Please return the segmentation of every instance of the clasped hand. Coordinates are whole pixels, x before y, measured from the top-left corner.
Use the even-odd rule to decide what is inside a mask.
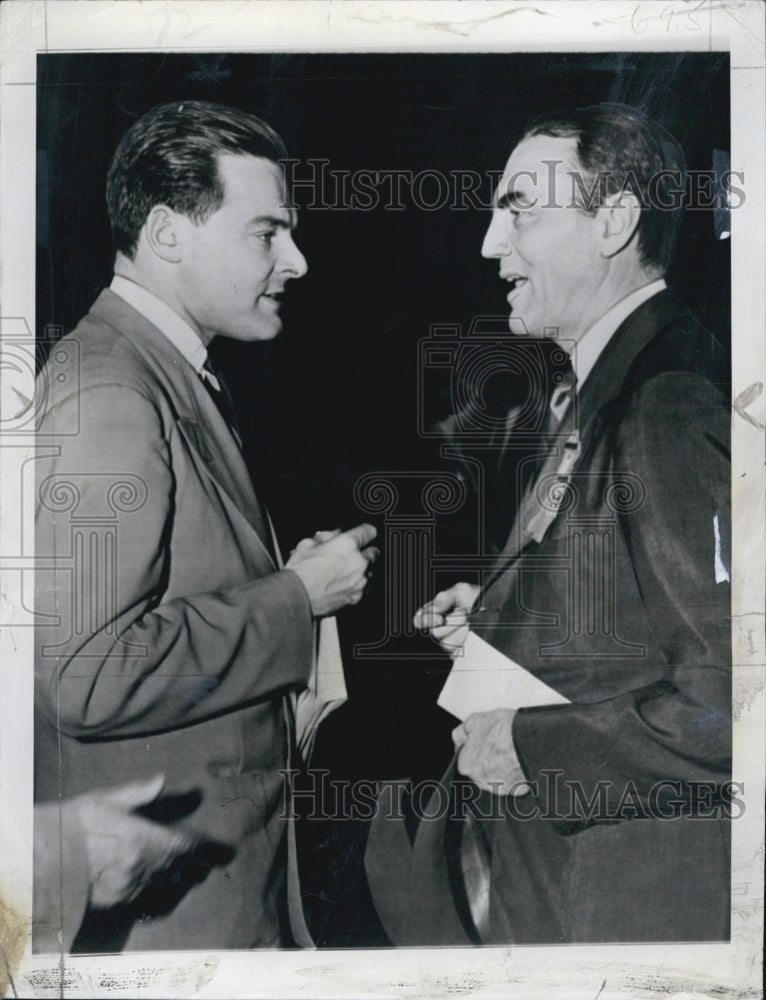
[[[364,523],[345,531],[339,530],[317,532],[313,537],[300,540],[284,567],[298,574],[307,592],[314,617],[323,617],[334,613],[347,605],[356,604],[361,598],[379,552],[370,544],[378,533],[372,525]]]

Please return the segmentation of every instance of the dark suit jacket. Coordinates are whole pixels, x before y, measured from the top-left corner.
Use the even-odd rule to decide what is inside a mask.
[[[570,414],[581,434],[581,453],[558,513],[553,503],[567,426],[523,504],[505,550],[482,596],[483,611],[471,625],[485,639],[567,697],[573,704],[519,710],[509,736],[537,796],[517,801],[517,815],[481,823],[491,854],[490,923],[487,939],[495,942],[622,941],[726,939],[729,932],[729,829],[723,784],[731,777],[730,592],[726,571],[730,514],[728,385],[722,351],[673,293],[666,290],[643,304],[618,329],[591,372]],[[552,522],[539,543],[526,531],[530,519],[547,504]],[[415,838],[417,867],[418,839],[444,845],[432,823]],[[395,941],[402,928],[386,926]]]
[[[36,675],[36,796],[43,802],[164,772],[166,778],[164,806],[154,812],[160,821],[184,823],[207,842],[200,856],[124,911],[94,915],[79,946],[86,950],[271,947],[285,940],[286,822],[282,815],[283,783],[277,770],[288,763],[290,745],[284,695],[306,682],[312,664],[312,620],[308,598],[297,576],[274,566],[264,534],[262,515],[239,449],[200,379],[171,343],[121,298],[105,290],[77,328],[56,347],[58,380],[43,372],[39,390],[47,395],[38,438],[37,594]]]

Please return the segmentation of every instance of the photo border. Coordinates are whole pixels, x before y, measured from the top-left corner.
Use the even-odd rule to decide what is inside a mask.
[[[496,996],[586,998],[685,996],[759,997],[763,924],[764,640],[764,445],[766,364],[764,151],[765,133],[763,4],[759,2],[543,2],[533,6],[499,0],[454,2],[275,0],[159,0],[111,2],[99,0],[11,0],[0,7],[0,261],[2,265],[0,295],[3,343],[35,336],[35,86],[37,53],[73,51],[262,52],[267,51],[356,52],[692,51],[728,49],[731,55],[732,169],[745,173],[746,202],[732,214],[732,392],[733,532],[732,599],[734,662],[734,780],[744,782],[745,815],[733,823],[732,943],[508,947],[318,951],[132,953],[113,956],[32,956],[30,945],[32,849],[32,636],[33,552],[31,496],[33,438],[16,428],[0,437],[0,572],[3,578],[0,600],[0,816],[0,926],[11,996],[389,997]]]

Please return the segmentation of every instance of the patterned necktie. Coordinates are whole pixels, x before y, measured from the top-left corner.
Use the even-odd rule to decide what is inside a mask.
[[[558,376],[558,380],[551,394],[548,405],[544,411],[545,417],[540,430],[535,454],[525,466],[523,474],[520,501],[524,500],[534,488],[541,470],[548,456],[553,449],[565,417],[569,411],[575,397],[576,377],[570,363]]]
[[[570,366],[551,395],[548,417],[542,438],[537,467],[534,478],[529,485],[520,510],[523,538],[541,542],[550,526],[558,515],[561,505],[570,494],[568,486],[581,452],[577,415],[574,409],[577,381],[574,370]],[[552,453],[556,456],[554,466],[545,464]]]
[[[567,413],[575,398],[577,378],[570,363],[567,368],[561,373],[561,377],[551,395],[548,408],[548,414],[544,431],[545,445],[549,445],[556,436]]]

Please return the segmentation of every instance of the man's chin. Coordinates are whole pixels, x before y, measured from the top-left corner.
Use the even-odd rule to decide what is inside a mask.
[[[237,339],[239,339],[249,342],[264,342],[273,340],[280,334],[283,325],[281,319],[277,316],[271,316],[264,319],[259,317],[256,321],[248,324],[241,332]]]
[[[522,315],[517,315],[512,312],[509,316],[508,323],[510,332],[515,336],[533,339],[548,340],[557,341],[561,339],[561,334],[559,326],[549,325],[542,325],[538,322],[527,322]]]
[[[508,319],[508,324],[511,334],[517,337],[529,337],[533,335],[528,329],[522,318],[511,314]]]
[[[541,339],[546,335],[540,327],[536,324],[529,324],[522,315],[513,313],[509,315],[508,323],[510,332],[515,336],[520,337],[536,339]]]
[[[253,338],[262,341],[269,341],[275,339],[282,331],[282,325],[281,321],[277,321],[276,323],[259,327],[257,336]]]

